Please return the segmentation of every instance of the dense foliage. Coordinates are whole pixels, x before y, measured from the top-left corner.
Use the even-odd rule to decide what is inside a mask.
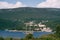
[[[22,8],[8,9],[0,9],[0,29],[16,29],[20,30],[23,29],[23,31],[25,27],[23,23],[26,22],[30,21],[34,21],[34,20],[38,22],[41,22],[43,20],[44,21],[48,20],[48,22],[47,23],[43,23],[47,25],[47,27],[50,27],[55,30],[55,26],[58,24],[60,24],[60,9],[56,8],[32,8],[26,7],[22,7]]]
[[[56,30],[56,34],[59,38],[60,36],[60,25],[57,25]]]

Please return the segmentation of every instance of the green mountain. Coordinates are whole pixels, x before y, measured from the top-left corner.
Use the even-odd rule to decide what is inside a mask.
[[[39,22],[43,20],[48,20],[48,22],[47,23],[43,23],[47,25],[48,28],[48,26],[51,27],[53,29],[54,29],[56,25],[60,23],[60,9],[58,8],[37,8],[25,7],[21,7],[21,8],[7,9],[0,9],[0,29],[8,29],[6,28],[11,29],[13,28],[14,29],[18,28],[16,29],[23,29],[22,26],[24,27],[23,23],[24,25],[24,22],[31,21],[33,21],[34,20]]]
[[[59,18],[60,16],[60,9],[52,8],[31,8],[25,7],[27,8],[21,8],[9,9],[0,9],[0,18],[13,19],[19,19],[32,18],[38,18],[36,19],[43,18],[48,19],[55,18]]]

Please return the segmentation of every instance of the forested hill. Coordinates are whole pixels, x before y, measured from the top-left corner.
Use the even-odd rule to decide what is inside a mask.
[[[45,19],[43,18],[47,19],[60,18],[60,9],[52,8],[34,8],[24,7],[26,8],[22,7],[24,8],[20,8],[10,9],[0,9],[0,18],[13,19],[18,19],[16,18],[20,19],[31,18],[36,18],[37,19],[41,18]]]
[[[54,25],[59,24],[60,23],[60,9],[57,8],[31,8],[31,7],[14,8],[14,9],[0,9],[0,28],[2,28],[4,26],[6,28],[11,26],[11,27],[14,27],[12,25],[14,25],[16,27],[15,25],[19,25],[19,27],[21,27],[21,25],[20,25],[21,22],[20,21],[31,21],[31,20],[36,20],[37,22],[38,20],[48,20],[49,22],[45,24],[53,28],[53,29]],[[6,25],[4,24],[3,23],[6,23]],[[14,24],[14,22],[17,22]],[[8,22],[6,20],[8,20]],[[2,24],[1,22],[3,22]],[[10,25],[10,26],[7,25]],[[8,24],[8,23],[10,23]],[[5,21],[4,21],[5,20]],[[6,21],[6,22],[5,21]],[[10,22],[11,21],[11,22]],[[2,26],[3,25],[3,26]]]

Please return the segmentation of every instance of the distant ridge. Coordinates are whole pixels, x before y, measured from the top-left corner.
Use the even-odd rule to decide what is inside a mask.
[[[11,28],[13,27],[17,27],[18,25],[18,30],[20,26],[21,28],[21,24],[23,26],[22,23],[23,25],[23,22],[35,20],[36,21],[48,20],[50,22],[46,23],[46,25],[51,27],[52,28],[53,28],[58,24],[60,23],[60,8],[40,8],[26,7],[20,7],[20,8],[6,9],[0,9],[0,26],[1,30],[3,28],[1,27],[8,28],[12,27]],[[2,20],[1,21],[1,19],[2,19]]]
[[[8,9],[0,9],[0,18],[8,18],[8,19],[13,17],[14,18],[19,18],[19,19],[23,17],[24,18],[25,17],[30,18],[28,17],[33,18],[39,18],[44,17],[42,18],[46,17],[47,19],[47,17],[52,18],[59,18],[60,14],[60,9],[54,8],[38,8],[26,7],[22,7],[20,8]]]

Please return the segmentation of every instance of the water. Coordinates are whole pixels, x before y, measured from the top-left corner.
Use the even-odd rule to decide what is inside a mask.
[[[12,32],[0,30],[0,37],[7,37],[18,38],[23,38],[27,35],[23,32]],[[35,37],[41,37],[42,35],[51,34],[51,32],[34,32],[33,35]]]

